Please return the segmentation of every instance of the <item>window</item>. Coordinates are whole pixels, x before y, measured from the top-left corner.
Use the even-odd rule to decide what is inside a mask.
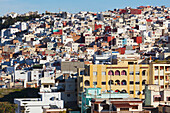
[[[136,96],[137,95],[140,95],[142,93],[139,91],[135,91]]]
[[[90,86],[90,82],[87,80],[84,82],[85,86]]]
[[[102,82],[102,85],[106,85],[106,82]]]
[[[167,101],[170,101],[170,97],[167,97]]]
[[[36,75],[33,76],[36,77]]]
[[[142,93],[141,91],[142,95],[145,95],[145,90],[146,89],[142,90]],[[146,98],[146,97],[145,96],[145,98]]]
[[[135,84],[140,84],[140,82],[135,82]]]
[[[70,94],[67,94],[67,97],[70,97]]]
[[[93,85],[97,85],[97,82],[93,82]]]
[[[146,80],[143,80],[142,83],[142,85],[145,85],[146,84]]]
[[[131,75],[134,75],[134,73],[132,72],[128,73]]]
[[[126,80],[122,80],[121,85],[126,85],[127,84]]]
[[[138,109],[138,105],[134,106],[132,106],[132,109]]]
[[[109,105],[107,104],[105,105],[103,105],[103,109],[101,110],[105,110],[108,111],[109,109]]]
[[[116,91],[115,89],[115,92],[119,92],[121,91],[117,89]]]
[[[53,101],[55,100],[55,97],[51,97],[50,100]]]
[[[120,85],[120,81],[118,80],[116,80],[115,83],[115,85]]]
[[[48,85],[44,85],[44,88],[48,88]]]
[[[136,75],[140,75],[140,72],[136,72]]]
[[[130,91],[130,94],[134,94],[134,91]]]
[[[129,111],[129,108],[120,108],[120,111]]]
[[[98,104],[95,104],[94,106],[94,110],[98,111]]]
[[[90,76],[88,71],[86,69],[85,74],[85,76]]]
[[[115,75],[120,75],[120,71],[118,70],[116,70],[115,73]]]
[[[84,71],[80,71],[80,75],[84,75]]]
[[[108,75],[114,75],[114,73],[111,69],[108,73]]]
[[[41,74],[39,74],[39,78],[41,78]]]
[[[102,71],[102,75],[106,75],[106,72],[104,71]]]
[[[154,97],[154,101],[161,101],[161,97]]]
[[[134,62],[128,62],[128,64],[134,64]]]
[[[146,70],[143,70],[142,72],[142,76],[145,76],[146,72]]]
[[[93,72],[93,75],[97,75],[97,72]]]
[[[122,90],[121,93],[127,93],[127,91],[126,90]]]
[[[125,70],[124,69],[121,73],[121,75],[127,75]]]
[[[113,85],[113,80],[109,80],[108,83],[109,85]]]
[[[130,81],[130,84],[133,85],[134,83],[134,81]]]

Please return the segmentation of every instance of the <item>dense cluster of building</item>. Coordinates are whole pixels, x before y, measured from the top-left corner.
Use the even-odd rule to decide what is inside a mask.
[[[22,22],[19,21],[9,27],[1,30],[0,51],[0,88],[40,88],[40,92],[41,98],[27,98],[15,99],[14,102],[19,105],[15,113],[19,113],[23,111],[32,113],[36,112],[51,113],[57,113],[66,111],[68,107],[74,110],[81,108],[81,113],[91,112],[94,113],[103,113],[124,111],[146,113],[150,113],[146,106],[155,108],[159,107],[159,111],[167,113],[170,108],[170,8],[163,6],[159,7],[147,6],[140,6],[136,8],[127,7],[123,9],[116,9],[98,13],[81,11],[81,12],[73,14],[66,12],[52,13],[47,11],[42,14],[38,14],[38,12],[28,12],[27,16],[34,14],[41,16],[30,21]],[[14,18],[19,14],[11,13],[4,16],[9,16]],[[5,17],[2,22],[5,22]]]

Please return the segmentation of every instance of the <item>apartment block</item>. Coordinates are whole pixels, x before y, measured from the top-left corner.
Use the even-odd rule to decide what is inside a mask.
[[[79,92],[83,91],[84,88],[92,88],[94,87],[101,88],[101,91],[106,91],[106,92],[110,90],[117,92],[125,92],[129,93],[130,97],[135,98],[139,98],[144,99],[144,94],[145,84],[149,83],[149,65],[145,64],[128,64],[128,62],[122,62],[115,65],[103,65],[99,64],[95,65],[94,64],[86,65],[85,67],[84,74],[83,76],[80,72],[79,77],[79,81],[80,87]]]
[[[170,64],[164,61],[159,61],[156,63],[157,62],[152,62],[149,67],[150,67],[150,77],[149,84],[153,84],[160,85],[160,88],[164,89],[169,88],[170,78],[169,80],[170,72]]]

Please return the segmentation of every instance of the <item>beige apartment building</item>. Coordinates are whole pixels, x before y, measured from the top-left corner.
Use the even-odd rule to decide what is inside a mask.
[[[95,88],[93,87],[101,88],[101,91],[105,92],[109,92],[110,90],[116,92],[126,92],[133,98],[137,98],[144,99],[145,97],[144,92],[145,94],[145,84],[154,84],[159,85],[161,89],[165,89],[169,88],[170,78],[169,79],[170,73],[170,64],[164,61],[161,61],[161,63],[157,62],[153,62],[149,64],[141,64],[137,63],[137,60],[127,60],[127,59],[122,61],[115,64],[110,65],[96,64],[89,64],[85,65],[85,68],[79,69],[79,73],[78,82],[79,83],[78,90],[79,93],[83,91],[85,87],[86,88]]]
[[[98,65],[92,64],[86,65],[85,68],[84,73],[80,73],[82,69],[79,70],[78,84],[79,83],[78,91],[81,92],[82,92],[84,88],[92,88],[94,87],[101,88],[101,91],[108,92],[111,88],[111,91],[120,92],[125,93],[126,92],[130,94],[130,97],[135,98],[139,98],[144,99],[144,94],[145,84],[148,84],[149,82],[149,65],[145,64],[139,64],[135,61],[127,60],[123,60],[125,61],[118,62],[118,64],[108,65],[96,64]]]

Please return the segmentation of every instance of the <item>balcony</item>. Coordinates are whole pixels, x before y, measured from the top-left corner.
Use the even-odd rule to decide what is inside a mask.
[[[158,75],[158,70],[155,70],[155,75]]]
[[[164,75],[164,70],[160,70],[160,76],[163,75]]]
[[[53,91],[49,88],[40,88],[40,92],[44,93],[51,92]]]
[[[23,98],[19,99],[14,99],[14,103],[19,104],[22,106],[28,107],[31,106],[47,106],[51,104],[52,105],[56,105],[56,102],[54,101],[47,101],[49,100],[45,101],[41,100],[41,98]],[[57,100],[57,106],[63,105],[63,100]]]
[[[170,71],[165,71],[166,74],[169,74],[170,72]]]
[[[164,85],[164,80],[160,80],[160,85]]]
[[[95,59],[98,60],[109,59],[109,55],[105,54],[103,55],[95,55]]]
[[[164,76],[164,70],[160,70],[160,76]],[[155,75],[158,75],[159,73],[159,71],[157,70],[155,70]]]
[[[169,83],[169,81],[165,81],[165,83]]]
[[[43,77],[45,78],[41,78],[41,84],[54,84],[55,82],[54,77]]]
[[[155,79],[154,84],[159,84],[158,80],[156,80]]]

